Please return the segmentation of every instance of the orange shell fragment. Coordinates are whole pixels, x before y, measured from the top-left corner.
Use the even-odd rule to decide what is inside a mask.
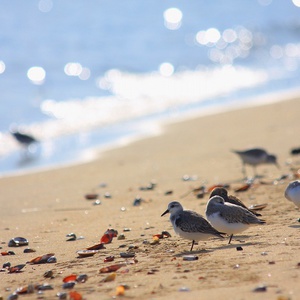
[[[68,299],[75,300],[81,300],[83,299],[81,294],[79,292],[75,291],[71,291],[69,292],[69,296],[70,298]]]
[[[76,274],[73,274],[69,275],[63,278],[63,282],[77,281],[76,280],[77,276]]]
[[[50,257],[54,256],[54,253],[48,253],[50,254],[46,254],[42,256],[39,256],[29,261],[29,263],[35,264],[39,264],[46,263]]]
[[[107,273],[114,272],[121,268],[122,267],[127,265],[123,263],[119,264],[117,264],[101,268],[99,271],[101,273]]]

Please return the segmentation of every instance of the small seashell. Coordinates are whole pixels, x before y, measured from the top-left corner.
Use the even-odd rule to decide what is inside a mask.
[[[95,193],[89,193],[85,195],[85,198],[88,200],[93,200],[98,198],[99,196],[99,194]]]
[[[106,249],[103,243],[100,243],[96,244],[85,249],[90,250],[95,250]]]
[[[154,237],[153,235],[153,241],[149,243],[151,244],[149,245],[156,245],[160,243],[159,239],[161,239],[159,237],[155,235]]]
[[[8,242],[8,246],[11,247],[27,246],[28,244],[28,240],[26,238],[20,237],[16,237],[12,239]]]
[[[67,299],[68,294],[64,292],[60,292],[55,295],[57,296],[59,300],[62,300]]]
[[[131,231],[131,228],[125,228],[124,227],[123,232],[127,232]]]
[[[75,241],[76,239],[77,238],[75,233],[70,233],[65,236],[68,238],[66,241]]]
[[[266,206],[267,207],[268,204],[266,203],[262,204],[254,204],[249,206],[249,209],[257,211],[263,210]]]
[[[182,287],[178,290],[181,292],[188,292],[191,290],[187,287]]]
[[[205,192],[199,192],[201,193],[197,193],[196,196],[197,199],[200,199],[204,198]]]
[[[98,199],[94,201],[93,204],[93,205],[97,206],[95,205],[100,205],[101,203],[102,202]]]
[[[243,192],[248,190],[252,185],[250,184],[246,184],[236,189],[235,192]]]
[[[110,193],[108,192],[107,191],[104,195],[104,197],[108,199],[112,197]]]
[[[135,253],[133,252],[121,252],[120,255],[122,258],[131,258],[135,257]]]
[[[57,262],[57,258],[54,256],[52,256],[47,259],[47,263],[56,263]]]
[[[23,253],[32,253],[37,251],[31,248],[27,248],[25,249],[24,249]]]
[[[142,200],[143,202],[142,198],[138,197],[134,199],[133,206],[137,206],[141,205]]]
[[[20,264],[18,265],[17,265],[13,267],[9,267],[8,271],[10,272],[8,273],[17,273],[21,271],[25,266],[25,264]]]
[[[114,261],[114,256],[109,256],[105,258],[104,261],[105,262],[110,262]]]
[[[39,256],[29,261],[28,263],[35,264],[40,264],[47,263],[49,258],[53,257],[54,255],[54,253],[48,253],[50,254],[46,254],[42,256]]]
[[[113,239],[113,237],[117,237],[118,235],[118,231],[113,229],[108,229],[101,238],[100,241],[100,243],[106,244],[111,243],[111,242]]]
[[[191,261],[198,260],[198,256],[194,255],[184,255],[183,258],[183,260],[187,261]]]
[[[292,148],[290,152],[291,155],[295,155],[300,154],[300,147],[295,147],[297,148]]]
[[[121,263],[119,264],[112,265],[105,267],[102,268],[98,271],[101,273],[107,273],[114,272],[121,268],[122,267],[127,265],[123,263]]]
[[[77,275],[76,274],[73,274],[69,275],[63,278],[63,281],[64,283],[72,281],[72,282],[75,281],[76,281],[77,277]]]
[[[117,240],[124,240],[125,239],[125,235],[124,234],[120,234],[117,238]]]
[[[22,287],[17,288],[17,290],[15,292],[18,294],[27,294],[34,293],[34,287],[31,283],[30,285]]]
[[[118,287],[117,285],[116,292],[116,296],[124,296],[125,292],[125,287],[123,285],[119,285]]]
[[[169,190],[165,192],[165,195],[172,195],[173,193],[173,191],[171,190]]]
[[[62,286],[63,289],[70,289],[74,287],[76,283],[75,281],[68,281],[70,282],[65,282]]]
[[[16,293],[12,293],[14,294],[10,294],[7,298],[7,300],[14,300],[18,299],[18,294]]]
[[[182,180],[185,181],[194,181],[198,179],[197,175],[192,175],[192,176],[185,174],[187,175],[183,175]]]
[[[78,256],[81,257],[89,257],[94,255],[99,252],[97,251],[99,250],[80,250],[78,251],[77,252]]]
[[[9,262],[7,262],[3,264],[2,268],[7,268],[11,267],[11,263]]]
[[[156,184],[152,182],[151,182],[146,186],[144,186],[140,187],[140,190],[144,191],[149,190],[153,190],[155,188]]]
[[[113,274],[110,274],[107,276],[102,280],[100,281],[103,282],[107,282],[114,281],[116,277],[116,273],[111,273]]]
[[[69,294],[70,300],[81,300],[83,299],[81,294],[79,292],[75,291],[70,291]]]
[[[258,286],[251,291],[255,292],[266,292],[267,290],[267,286],[263,285],[259,285],[261,286]]]
[[[10,255],[14,255],[16,254],[12,251],[5,251],[1,252],[2,257],[3,256]]]
[[[51,270],[49,270],[45,272],[43,276],[46,278],[53,278],[53,271]]]
[[[162,235],[164,238],[168,238],[172,236],[171,235],[168,231],[162,231]]]
[[[88,277],[86,274],[81,274],[77,276],[76,281],[80,283],[83,283],[87,281]]]
[[[46,283],[45,283],[41,285],[39,285],[35,288],[40,291],[51,290],[53,290],[53,288],[50,284]]]

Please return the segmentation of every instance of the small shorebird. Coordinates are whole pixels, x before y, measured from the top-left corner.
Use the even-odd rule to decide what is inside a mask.
[[[247,164],[252,166],[253,167],[255,176],[256,176],[256,167],[257,165],[266,164],[275,164],[279,169],[279,166],[277,162],[277,158],[275,155],[267,153],[267,151],[261,148],[254,148],[243,151],[231,150],[235,153],[241,158],[243,165],[242,171],[245,177],[247,177],[246,174],[246,170],[245,165]]]
[[[31,144],[38,142],[33,136],[19,132],[20,131],[12,131],[11,133],[16,140],[23,146],[28,148]]]
[[[293,202],[296,206],[300,208],[300,182],[299,180],[295,180],[295,181],[289,183],[285,191],[285,196],[288,200]]]
[[[210,223],[218,230],[226,233],[231,236],[228,243],[229,245],[234,234],[239,233],[247,229],[252,225],[257,224],[264,224],[266,221],[259,219],[251,212],[249,210],[237,205],[225,202],[223,198],[219,196],[214,196],[208,200],[206,211],[206,216]]]
[[[209,222],[196,212],[189,210],[184,210],[181,204],[177,201],[169,202],[168,209],[160,216],[163,216],[168,213],[170,213],[170,220],[173,226],[175,233],[181,237],[185,239],[192,240],[192,245],[190,250],[191,252],[195,243],[201,240],[206,240],[210,237],[217,236],[215,237],[223,238],[222,234],[225,234],[218,231],[211,226]]]
[[[242,207],[246,209],[252,213],[257,216],[261,216],[261,214],[257,213],[255,210],[251,209],[248,208],[241,200],[236,197],[232,195],[228,195],[228,191],[224,188],[220,187],[216,187],[211,193],[209,198],[211,198],[214,196],[219,196],[223,198],[225,202],[237,205]]]

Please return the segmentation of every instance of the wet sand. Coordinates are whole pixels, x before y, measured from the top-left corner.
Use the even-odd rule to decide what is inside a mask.
[[[197,118],[166,126],[162,135],[140,140],[122,148],[114,149],[102,154],[98,160],[90,163],[20,176],[0,179],[1,200],[0,223],[0,233],[1,251],[14,251],[16,255],[0,256],[1,266],[8,261],[13,266],[25,263],[38,256],[54,252],[58,263],[27,264],[20,273],[9,274],[6,270],[0,273],[0,294],[5,298],[21,286],[49,283],[54,289],[43,291],[43,299],[57,299],[56,292],[71,292],[62,287],[64,277],[73,273],[89,275],[86,283],[77,283],[71,291],[76,290],[86,299],[110,299],[116,295],[118,286],[127,285],[122,298],[135,299],[219,299],[299,299],[300,295],[300,261],[299,210],[284,198],[284,190],[293,177],[294,170],[300,168],[300,156],[290,156],[291,148],[300,146],[299,132],[300,124],[300,99],[292,99],[287,101]],[[261,213],[267,224],[253,227],[234,237],[230,246],[227,240],[212,239],[194,246],[193,254],[199,256],[197,261],[184,261],[182,256],[189,253],[191,242],[176,236],[167,216],[161,217],[170,201],[178,200],[186,207],[204,215],[208,194],[198,199],[193,190],[203,185],[208,188],[216,184],[230,184],[229,193],[237,195],[246,204],[267,203],[268,205]],[[257,170],[261,176],[246,192],[234,193],[234,189],[244,186],[240,160],[230,149],[243,149],[257,146],[262,147],[277,155],[281,169],[271,165],[259,166]],[[97,243],[108,228],[113,228],[126,237],[122,240],[116,237],[93,257],[78,258],[77,251]],[[18,236],[27,238],[34,253],[22,253],[26,247],[8,247],[8,240]],[[128,263],[115,272],[116,276],[113,281],[102,282],[108,274],[99,273],[100,268],[124,262]],[[166,229],[172,236],[153,243],[153,235],[160,233]],[[86,193],[99,193],[100,205],[93,205],[94,200],[85,200]],[[120,252],[134,252],[136,260],[120,258]],[[66,241],[68,233],[75,233],[78,239],[74,241]],[[49,270],[53,270],[53,278],[44,278],[43,274]],[[20,299],[36,299],[37,295],[20,295]],[[104,258],[111,255],[115,256],[114,262],[104,262]],[[266,287],[266,291],[252,292],[260,285]],[[142,198],[140,206],[133,206],[134,199]],[[283,180],[277,180],[284,174],[290,176]],[[247,168],[249,176],[253,175],[253,169]],[[147,189],[152,181],[154,188]],[[186,174],[190,180],[182,180]],[[237,252],[239,245],[243,250]],[[110,197],[105,197],[105,193],[109,193]]]

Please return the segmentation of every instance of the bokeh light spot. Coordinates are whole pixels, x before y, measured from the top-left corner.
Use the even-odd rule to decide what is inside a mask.
[[[31,67],[27,72],[27,77],[35,84],[39,85],[43,84],[46,76],[46,72],[45,71],[42,67],[34,66],[35,67]]]
[[[6,67],[4,62],[2,61],[0,61],[0,74],[4,73]]]
[[[173,75],[174,71],[174,67],[171,63],[166,62],[162,63],[159,67],[159,71],[162,76],[168,77],[172,75]]]
[[[163,15],[164,17],[164,21],[165,27],[171,30],[176,30],[180,28],[181,27],[182,17],[183,15],[181,11],[177,8],[170,8],[166,10],[165,10]]]
[[[79,76],[81,74],[82,70],[83,69],[81,64],[79,63],[74,62],[70,62],[65,65],[64,70],[65,74],[69,76]]]
[[[296,7],[300,7],[300,0],[292,0],[293,3]]]
[[[51,11],[53,7],[53,3],[52,0],[40,0],[38,4],[38,7],[40,11],[46,13]]]

